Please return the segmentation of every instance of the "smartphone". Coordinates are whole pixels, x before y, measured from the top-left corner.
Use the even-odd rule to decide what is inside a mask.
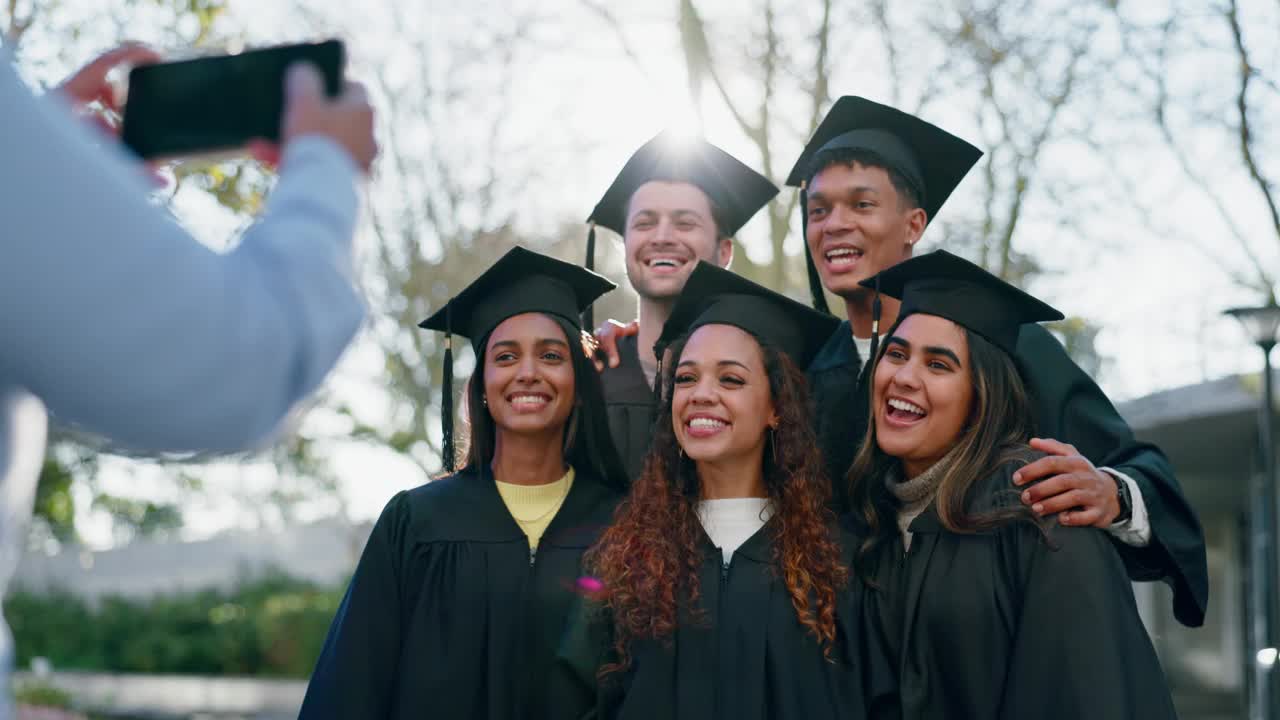
[[[346,60],[343,42],[334,39],[325,42],[279,46],[226,55],[135,67],[129,75],[127,96],[122,123],[122,142],[144,159],[205,155],[242,147],[253,138],[278,140],[284,104],[284,78],[286,69],[294,62],[307,61],[319,68],[326,93],[333,98],[341,92]]]

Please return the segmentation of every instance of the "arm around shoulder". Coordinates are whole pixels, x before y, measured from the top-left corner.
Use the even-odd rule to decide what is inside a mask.
[[[1028,324],[1021,331],[1015,356],[1032,396],[1040,436],[1070,443],[1096,466],[1113,469],[1132,479],[1138,487],[1151,529],[1151,543],[1146,547],[1118,546],[1130,577],[1136,580],[1166,579],[1174,590],[1174,615],[1187,626],[1202,625],[1208,592],[1207,567],[1203,530],[1195,512],[1182,491],[1168,458],[1157,446],[1136,440],[1130,427],[1096,383],[1072,361],[1060,343],[1043,327]]]

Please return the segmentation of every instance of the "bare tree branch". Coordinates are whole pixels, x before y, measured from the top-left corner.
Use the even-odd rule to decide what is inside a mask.
[[[1237,0],[1229,0],[1226,14],[1226,18],[1230,27],[1235,50],[1238,58],[1239,86],[1235,104],[1239,123],[1238,128],[1241,157],[1251,177],[1265,201],[1269,211],[1277,242],[1280,242],[1280,211],[1277,207],[1271,184],[1261,171],[1255,157],[1252,129],[1250,123],[1248,99],[1250,80],[1255,75],[1244,41],[1239,16]]]
[[[26,33],[32,26],[37,16],[37,7],[34,3],[25,18],[19,18],[18,13],[18,0],[7,0],[9,24],[4,30],[5,44],[9,46],[12,51],[16,51]]]
[[[890,96],[891,104],[895,107],[901,107],[901,93],[902,77],[896,40],[896,34],[891,27],[888,16],[889,0],[873,0],[870,4],[871,15],[876,26],[885,49],[890,83]]]
[[[580,0],[583,6],[587,8],[603,20],[608,27],[613,31],[618,40],[619,46],[628,59],[632,62],[639,71],[645,73],[644,65],[625,32],[621,23],[609,8],[605,4],[591,0]]]
[[[1253,250],[1248,237],[1235,219],[1235,214],[1227,208],[1225,200],[1210,182],[1210,176],[1193,167],[1189,156],[1184,150],[1184,146],[1175,135],[1169,116],[1169,110],[1172,100],[1167,80],[1168,75],[1169,45],[1176,27],[1172,19],[1161,27],[1161,38],[1156,50],[1156,72],[1152,73],[1150,79],[1156,90],[1153,112],[1156,128],[1177,162],[1183,174],[1210,202],[1242,253],[1248,258],[1257,276],[1256,280],[1248,283],[1249,287],[1270,288],[1270,281],[1259,258]],[[1213,256],[1202,243],[1195,243],[1195,247],[1208,256]],[[1238,278],[1238,273],[1232,272],[1230,276]]]
[[[815,129],[830,99],[829,80],[829,64],[832,0],[823,0],[822,9],[822,18],[816,34],[816,49],[814,59],[813,77],[814,83],[811,93],[810,115],[806,134],[806,138]]]

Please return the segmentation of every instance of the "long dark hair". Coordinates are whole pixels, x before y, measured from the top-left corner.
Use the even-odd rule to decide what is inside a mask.
[[[942,474],[935,500],[939,521],[950,532],[969,534],[988,531],[1011,522],[1028,521],[1043,529],[1043,525],[1030,509],[1015,500],[978,512],[969,511],[971,486],[1007,462],[1028,460],[1031,454],[1026,444],[1035,430],[1029,395],[1011,356],[981,336],[962,327],[967,337],[972,394],[970,412],[953,448],[953,456]],[[864,577],[869,577],[878,549],[898,533],[896,502],[885,485],[887,474],[901,466],[899,460],[884,453],[878,446],[873,406],[864,439],[847,476],[855,518],[861,523],[864,539],[857,552],[857,564]],[[886,343],[876,355],[877,365],[888,348]],[[889,335],[903,322],[900,318]],[[870,370],[874,379],[875,366]]]
[[[615,522],[587,554],[584,564],[603,584],[597,599],[613,613],[615,661],[600,668],[601,677],[630,666],[630,644],[639,639],[669,639],[681,621],[681,608],[696,608],[700,591],[697,574],[703,561],[701,524],[696,511],[701,492],[694,462],[682,454],[672,424],[672,393],[664,391],[651,445],[642,473],[615,514]],[[804,373],[785,354],[765,343],[760,344],[773,402],[780,421],[767,440],[763,454],[763,477],[773,509],[774,567],[784,583],[799,621],[829,654],[836,640],[836,595],[849,581],[827,504],[830,490],[810,422],[809,397]],[[677,363],[673,362],[662,372],[663,387],[671,387]],[[674,344],[671,357],[679,358],[688,338]],[[690,610],[692,619],[699,620],[699,613]]]
[[[547,314],[566,334],[575,384],[575,405],[565,426],[564,443],[564,459],[579,473],[590,473],[615,489],[626,490],[627,476],[610,434],[603,390],[599,374],[589,358],[579,350],[584,339],[583,331],[558,317]],[[476,366],[466,392],[466,402],[469,432],[465,448],[465,471],[486,472],[492,462],[496,443],[494,422],[484,401],[484,385],[483,378],[486,353],[480,351],[476,356]],[[487,335],[478,347],[487,347]]]

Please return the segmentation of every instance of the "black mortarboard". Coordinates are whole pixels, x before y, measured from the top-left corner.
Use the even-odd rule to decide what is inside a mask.
[[[679,337],[707,324],[728,324],[742,329],[782,350],[802,369],[807,368],[810,361],[839,325],[838,320],[711,263],[700,261],[691,274],[656,344],[655,353],[660,358],[667,347]]]
[[[1020,329],[1023,324],[1064,319],[1063,313],[970,262],[943,250],[937,250],[904,261],[860,283],[869,288],[878,287],[881,293],[901,300],[899,321],[912,314],[920,313],[943,317],[977,333],[1012,355],[1015,349]]]
[[[451,336],[455,334],[469,338],[478,357],[483,351],[483,345],[492,330],[509,317],[530,312],[544,313],[556,320],[567,333],[573,350],[577,351],[576,340],[581,330],[580,313],[597,298],[616,287],[611,281],[582,267],[517,246],[508,252],[439,310],[418,326],[446,333],[442,406],[443,448],[445,467],[453,471],[452,345]]]
[[[648,181],[659,180],[687,182],[701,188],[719,211],[716,221],[722,224],[719,232],[731,237],[779,192],[778,188],[766,178],[718,147],[700,138],[686,141],[666,130],[640,147],[630,158],[594,208],[587,220],[590,226],[585,267],[594,268],[595,228],[597,224],[624,236],[629,202],[635,191]]]
[[[962,139],[911,114],[856,96],[843,96],[837,100],[802,151],[786,181],[787,186],[801,187],[802,226],[807,228],[806,185],[813,160],[821,152],[838,149],[864,150],[874,153],[912,185],[927,216],[927,222],[931,222],[956,187],[983,154],[981,150]],[[810,254],[806,249],[806,259],[815,306],[827,310],[819,277]]]

